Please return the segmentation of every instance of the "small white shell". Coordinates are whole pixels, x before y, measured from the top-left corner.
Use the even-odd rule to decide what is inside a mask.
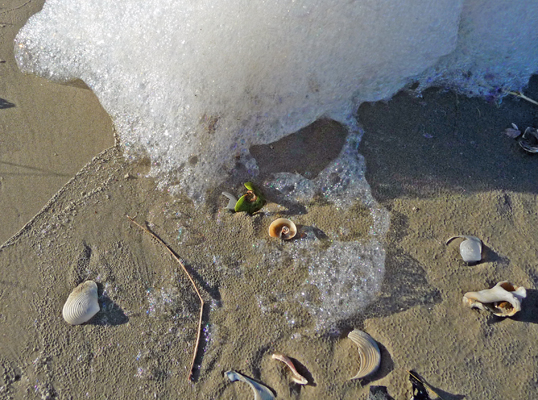
[[[348,336],[358,347],[360,362],[360,368],[357,374],[351,378],[351,380],[364,378],[376,372],[380,365],[381,360],[381,356],[379,348],[376,342],[371,336],[364,332],[356,329],[349,333]]]
[[[465,238],[460,244],[460,253],[464,261],[468,263],[474,263],[478,262],[482,260],[482,243],[480,239],[474,236],[453,236],[446,241],[447,246],[451,240],[458,238]]]
[[[66,322],[72,325],[78,325],[89,321],[100,309],[98,302],[97,284],[93,281],[89,280],[77,286],[69,296],[63,308],[62,314]]]
[[[512,316],[516,313],[521,310],[521,302],[526,296],[526,289],[522,287],[517,287],[507,281],[503,281],[496,284],[493,288],[483,290],[476,292],[469,292],[464,295],[463,300],[463,304],[471,308],[477,308],[482,310],[491,312],[495,315],[502,317]]]
[[[229,192],[223,191],[222,194],[223,195],[228,198],[229,201],[226,207],[225,208],[232,211],[235,211],[235,206],[237,202],[237,198]]]
[[[285,218],[278,218],[270,224],[269,229],[269,235],[272,237],[276,237],[285,240],[291,239],[296,235],[297,231],[296,225],[290,220]]]

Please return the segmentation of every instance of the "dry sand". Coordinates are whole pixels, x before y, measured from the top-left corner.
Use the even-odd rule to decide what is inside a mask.
[[[402,92],[387,103],[363,104],[358,113],[366,132],[359,150],[367,161],[367,175],[374,197],[390,211],[391,225],[386,241],[386,272],[382,290],[367,311],[344,323],[341,337],[316,334],[313,320],[294,302],[284,301],[308,271],[280,258],[269,266],[259,263],[263,254],[285,254],[285,246],[266,237],[266,227],[276,214],[286,214],[302,225],[315,225],[331,239],[363,240],[371,220],[361,207],[343,211],[321,202],[287,207],[277,206],[281,199],[269,193],[270,204],[258,215],[230,214],[220,209],[226,202],[216,188],[208,205],[197,209],[187,198],[175,198],[156,190],[155,183],[146,177],[148,162],[127,163],[113,146],[91,161],[63,187],[27,225],[0,248],[0,398],[104,398],[253,399],[247,384],[227,382],[222,373],[232,368],[266,383],[281,399],[367,399],[370,385],[384,386],[395,400],[411,398],[407,370],[414,369],[434,387],[443,399],[537,399],[538,360],[534,346],[538,338],[536,242],[538,238],[538,157],[524,153],[515,142],[501,133],[512,121],[523,127],[536,124],[537,107],[511,97],[499,106],[433,89],[418,99]],[[314,135],[325,129],[335,132],[329,141],[311,140],[301,132],[257,152],[263,174],[294,169],[310,178],[320,171],[319,165],[336,156],[343,134],[339,126],[326,121],[311,128]],[[41,82],[7,99],[17,105],[1,112],[16,112],[48,126],[47,135],[79,143],[69,132],[79,129],[77,119],[65,122],[70,109],[57,110],[54,105],[69,90],[82,103],[96,101],[87,90],[43,83],[51,101],[38,110],[21,99],[34,96]],[[462,307],[462,293],[487,288],[503,279],[528,288],[523,310],[513,318],[502,319]],[[186,380],[197,330],[199,302],[179,265],[158,244],[127,221],[126,214],[149,226],[183,258],[206,302],[200,367],[193,384]],[[87,278],[98,281],[101,311],[86,325],[71,327],[62,320],[61,306],[74,286]],[[382,366],[370,381],[349,381],[359,367],[356,349],[343,334],[354,328],[364,329],[379,343],[382,353]],[[459,257],[457,243],[446,246],[443,241],[456,233],[480,236],[486,247],[483,263],[468,267]],[[293,387],[284,368],[270,357],[275,350],[296,358],[312,383],[304,388]],[[23,87],[22,80],[35,78],[18,76],[11,65],[5,87]],[[283,153],[291,148],[301,152],[301,163],[287,166]],[[82,135],[111,138],[109,122]],[[16,27],[24,21],[26,6],[16,11]],[[527,95],[538,98],[538,82],[534,79]],[[61,150],[80,161],[86,157],[70,149]],[[21,148],[18,164],[30,164]],[[55,131],[55,119],[69,126]],[[18,203],[34,199],[27,193]],[[262,158],[271,151],[274,157]]]
[[[114,144],[111,119],[90,90],[82,90],[72,86],[55,84],[34,76],[23,75],[17,67],[13,54],[13,41],[18,31],[32,14],[40,10],[43,1],[12,0],[2,2],[0,13],[0,207],[0,243],[4,242],[32,218],[57,191],[97,154]]]

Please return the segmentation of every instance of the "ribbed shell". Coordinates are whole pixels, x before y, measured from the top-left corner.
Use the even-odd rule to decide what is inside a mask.
[[[89,280],[77,286],[69,296],[63,308],[62,314],[66,322],[72,325],[78,325],[89,321],[100,309],[98,302],[97,284],[93,281]]]
[[[379,348],[377,344],[373,338],[365,332],[358,330],[354,330],[348,334],[348,338],[352,340],[357,345],[360,359],[360,368],[357,374],[350,379],[359,379],[364,378],[376,372],[380,365],[381,360],[381,356]]]
[[[297,231],[296,225],[290,220],[285,218],[278,218],[270,224],[269,229],[269,235],[272,237],[280,238],[284,240],[288,240],[293,238],[296,235]]]

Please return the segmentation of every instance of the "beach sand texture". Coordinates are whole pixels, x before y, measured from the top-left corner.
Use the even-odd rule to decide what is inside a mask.
[[[0,247],[0,398],[104,398],[253,399],[252,391],[245,383],[230,383],[222,374],[231,368],[265,383],[282,399],[367,399],[370,385],[386,386],[390,395],[398,400],[412,397],[407,370],[415,370],[446,399],[531,399],[536,396],[538,367],[535,345],[538,338],[536,242],[538,238],[538,156],[528,154],[501,132],[513,122],[524,128],[536,124],[538,107],[515,98],[506,98],[500,106],[431,88],[420,99],[402,92],[386,103],[362,104],[358,114],[365,133],[359,151],[366,159],[366,176],[376,200],[390,212],[391,224],[385,243],[386,271],[381,291],[366,311],[345,322],[331,335],[316,332],[314,321],[293,298],[297,284],[307,277],[306,266],[289,258],[289,245],[267,237],[267,226],[276,216],[285,215],[301,226],[315,226],[327,236],[319,245],[329,247],[331,240],[365,240],[372,220],[359,204],[345,211],[318,200],[298,208],[279,206],[268,192],[269,203],[259,215],[232,214],[222,210],[227,201],[216,187],[207,205],[196,209],[189,199],[173,197],[156,189],[154,181],[145,177],[149,169],[148,161],[127,162],[115,146],[99,154],[61,188],[33,219]],[[96,148],[73,152],[71,132],[80,129],[82,137],[99,138],[101,149],[113,144],[109,119],[96,126],[91,123],[102,111],[89,90],[52,84],[16,73],[11,52],[3,39],[2,47],[10,57],[0,68],[4,73],[2,98],[16,106],[0,109],[3,125],[27,118],[44,123],[49,140],[70,140],[60,154],[71,169],[85,163]],[[300,132],[266,147],[252,150],[259,154],[262,177],[292,168],[303,174],[315,176],[326,157],[336,157],[344,135],[339,126],[329,121],[317,123],[311,134],[327,129],[336,132],[326,141],[307,141]],[[502,319],[462,307],[463,293],[487,288],[504,279],[528,289],[522,311],[513,318]],[[101,311],[86,325],[68,326],[62,318],[61,309],[73,287],[88,278],[98,282]],[[194,383],[186,381],[198,327],[199,301],[181,268],[160,245],[129,222],[126,214],[147,225],[182,258],[206,301],[201,349]],[[382,355],[381,369],[368,381],[348,381],[358,370],[359,357],[346,332],[356,328],[366,331],[378,342]],[[457,242],[445,245],[446,238],[462,233],[480,237],[485,245],[483,262],[469,267],[459,257]],[[296,360],[312,384],[300,388],[292,385],[283,364],[271,359],[272,352],[281,352]],[[1,31],[5,39],[16,32],[36,5],[31,3],[9,14],[14,22]],[[303,154],[299,165],[288,165],[282,154],[291,148]],[[74,97],[72,108],[56,107],[69,92]],[[40,108],[32,107],[31,97],[51,96]],[[17,203],[33,203],[35,195],[22,191]],[[76,117],[66,117],[75,112],[94,126],[85,131]],[[527,96],[538,98],[538,81],[533,78]],[[33,178],[23,175],[11,178],[31,187]],[[17,162],[27,166],[26,148],[20,148]],[[2,199],[11,190],[3,173]],[[14,234],[20,218],[6,221]],[[20,124],[9,132],[25,131]],[[1,141],[3,161],[7,151]],[[59,171],[53,160],[49,169]],[[56,128],[60,120],[66,129]]]

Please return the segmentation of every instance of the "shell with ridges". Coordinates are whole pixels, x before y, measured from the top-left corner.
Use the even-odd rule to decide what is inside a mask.
[[[358,347],[360,362],[360,368],[357,374],[351,378],[351,380],[364,378],[373,374],[376,372],[380,365],[381,360],[381,356],[379,348],[376,342],[371,336],[364,332],[357,329],[348,334],[348,338],[352,340]]]
[[[278,218],[270,224],[269,229],[269,236],[279,238],[281,239],[286,240],[292,239],[296,235],[297,231],[296,225],[290,220],[285,218]]]
[[[72,325],[78,325],[89,321],[100,309],[98,302],[97,284],[93,281],[89,280],[79,285],[72,291],[64,305],[62,313],[66,322]]]
[[[471,308],[477,308],[482,310],[491,312],[495,315],[502,317],[512,316],[516,313],[521,310],[521,302],[526,296],[526,289],[522,287],[517,287],[507,281],[503,281],[496,284],[494,287],[476,292],[471,292],[465,293],[463,300],[463,304]]]

